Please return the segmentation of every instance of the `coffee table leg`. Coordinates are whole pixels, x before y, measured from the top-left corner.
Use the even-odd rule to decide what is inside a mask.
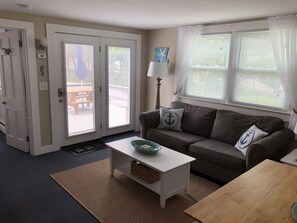
[[[161,173],[160,186],[160,204],[161,208],[164,208],[166,203],[165,195],[166,193],[166,187],[165,189],[166,182],[165,182],[167,177],[166,173]]]
[[[185,184],[185,194],[188,195],[189,193],[188,192],[188,188],[190,177],[190,164],[189,162],[186,166],[187,170],[186,171],[187,178]]]
[[[113,178],[114,172],[114,168],[115,170],[114,165],[114,154],[112,153],[114,153],[113,149],[111,149],[110,160],[110,174]]]
[[[163,209],[165,207],[166,199],[174,195],[180,191],[184,191],[187,195],[188,193],[188,186],[190,174],[190,163],[183,165],[165,172],[161,174],[161,179],[160,198],[160,204]]]
[[[160,195],[160,204],[161,208],[165,208],[166,200],[167,199],[163,198],[165,197]]]

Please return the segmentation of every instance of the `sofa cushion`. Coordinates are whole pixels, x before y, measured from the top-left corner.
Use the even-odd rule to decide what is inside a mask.
[[[181,124],[181,129],[186,132],[195,134],[206,137],[209,137],[211,132],[216,115],[217,110],[216,109],[198,106],[191,105],[186,103],[176,101],[171,103],[171,108],[184,108],[184,112]]]
[[[225,142],[234,146],[243,133],[253,125],[255,125],[262,130],[270,134],[280,129],[284,126],[284,122],[280,119],[275,117],[265,116],[255,116],[247,115],[231,111],[223,110],[218,110],[216,116],[210,137],[211,138]]]
[[[189,146],[189,153],[194,154],[195,157],[199,157],[201,159],[214,163],[223,167],[224,167],[238,171],[240,171],[244,172],[246,168],[246,160],[244,155],[233,146],[223,142],[212,139],[208,139],[203,141],[197,142]]]
[[[184,132],[174,131],[162,129],[158,129],[152,128],[148,130],[147,135],[147,139],[153,141],[171,149],[173,149],[180,152],[185,153],[187,152],[190,144],[203,140],[206,140],[207,138],[200,136]]]
[[[185,109],[169,109],[162,107],[160,109],[160,123],[158,128],[164,129],[168,129],[172,130],[181,131],[181,122],[184,110]]]
[[[284,121],[281,119],[276,117],[266,116],[254,116],[256,119],[256,123],[255,123],[257,127],[261,129],[261,130],[266,132],[269,134],[273,133],[276,131],[281,130],[284,126]]]

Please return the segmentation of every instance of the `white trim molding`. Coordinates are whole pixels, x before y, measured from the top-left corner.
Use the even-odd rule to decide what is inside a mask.
[[[213,34],[230,32],[235,32],[255,30],[259,30],[268,29],[268,23],[267,18],[266,20],[262,20],[247,22],[242,22],[226,24],[203,26],[202,33],[203,34]]]

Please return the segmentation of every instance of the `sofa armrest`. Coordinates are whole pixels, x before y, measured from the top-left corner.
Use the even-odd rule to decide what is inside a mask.
[[[264,138],[253,143],[249,149],[248,149],[246,157],[246,169],[248,170],[264,160],[271,157],[282,150],[285,150],[288,145],[293,141],[295,136],[293,132],[289,129],[288,128],[284,128],[280,130],[279,130]]]
[[[140,122],[141,124],[140,135],[141,137],[146,139],[147,132],[149,128],[157,128],[159,125],[160,121],[160,117],[159,110],[153,110],[155,111],[150,111],[141,113],[139,117]]]

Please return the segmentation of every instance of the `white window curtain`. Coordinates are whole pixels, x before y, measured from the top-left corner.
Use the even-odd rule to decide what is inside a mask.
[[[278,72],[285,92],[288,98],[289,102],[293,109],[293,111],[290,117],[289,128],[293,130],[296,134],[297,132],[297,74],[297,15],[286,15],[282,16],[272,17],[268,19],[269,28],[270,30],[273,49]]]
[[[173,101],[177,101],[178,99],[178,93],[181,88],[182,87],[188,73],[189,73],[191,66],[193,57],[198,47],[197,48],[198,42],[198,40],[201,34],[202,26],[200,25],[198,26],[183,26],[178,28],[178,37],[176,57],[175,73],[174,80],[174,94]]]

